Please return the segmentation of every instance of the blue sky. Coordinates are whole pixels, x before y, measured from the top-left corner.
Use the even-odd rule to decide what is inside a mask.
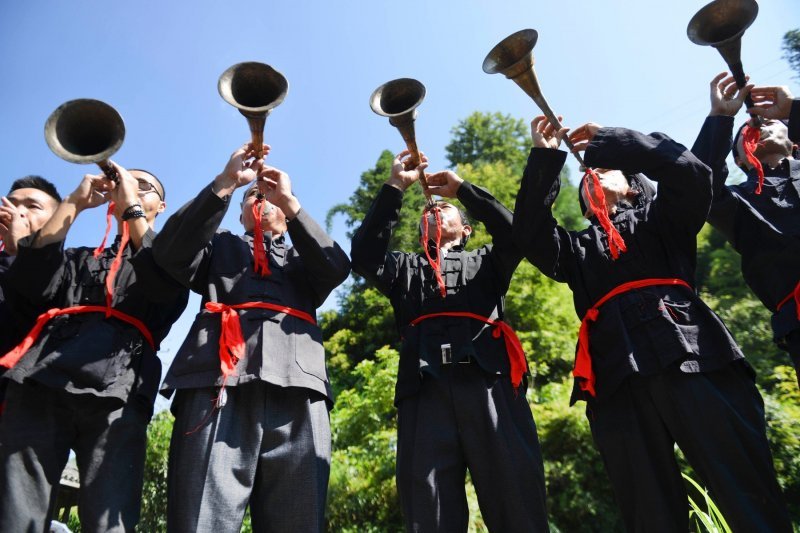
[[[373,166],[382,149],[399,151],[403,144],[396,130],[369,109],[368,96],[380,84],[397,77],[415,77],[427,85],[427,98],[418,110],[417,139],[435,168],[445,167],[444,148],[456,123],[475,110],[501,112],[528,119],[538,113],[534,103],[510,81],[481,72],[482,59],[495,43],[512,32],[528,27],[539,30],[535,65],[545,97],[570,127],[590,121],[648,131],[663,131],[686,144],[691,144],[708,109],[708,81],[725,66],[715,50],[690,43],[685,34],[687,22],[705,1],[674,0],[540,2],[536,0],[367,2],[350,0],[274,2],[168,1],[9,1],[0,2],[0,143],[4,157],[0,187],[5,191],[12,180],[32,172],[53,180],[63,194],[71,191],[90,168],[61,161],[48,150],[43,138],[43,125],[49,113],[65,100],[87,96],[104,100],[119,109],[128,127],[125,143],[114,159],[124,166],[152,169],[167,186],[168,214],[191,198],[222,169],[230,153],[249,137],[245,120],[217,95],[218,76],[231,64],[251,60],[269,63],[289,78],[289,95],[267,120],[265,139],[273,148],[270,163],[288,172],[303,207],[321,222],[330,206],[347,200],[363,171]],[[788,84],[796,96],[800,89],[781,53],[781,36],[800,24],[797,0],[761,1],[759,17],[744,36],[742,56],[746,70],[757,84]],[[82,214],[69,236],[68,245],[97,245],[103,228],[103,209]],[[165,344],[165,360],[171,358],[199,304],[196,298]],[[332,232],[348,251],[341,219]],[[237,230],[238,213],[229,213],[223,225]]]

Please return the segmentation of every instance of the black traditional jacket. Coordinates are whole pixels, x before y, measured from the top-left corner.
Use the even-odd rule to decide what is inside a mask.
[[[408,325],[417,317],[436,312],[466,311],[491,319],[503,319],[504,298],[514,271],[522,258],[511,237],[512,214],[486,191],[464,181],[458,191],[458,197],[471,216],[484,223],[494,242],[473,251],[465,251],[461,246],[452,248],[443,255],[441,274],[446,286],[447,296],[442,299],[433,271],[424,254],[388,251],[392,232],[398,222],[403,192],[385,184],[353,237],[351,253],[354,271],[363,276],[389,298],[394,310],[396,324],[402,338],[395,403],[417,392],[420,386],[422,371],[437,375],[442,362],[443,348],[451,350],[453,361],[475,360],[488,373],[509,375],[509,363],[503,339],[493,337],[492,326],[469,318],[444,317],[426,320],[413,327]]]
[[[693,286],[695,280],[696,258],[696,235],[703,226],[711,200],[711,171],[684,147],[661,133],[646,135],[623,128],[601,128],[585,152],[585,163],[593,167],[620,169],[624,174],[642,173],[659,183],[658,194],[654,200],[644,193],[610,217],[624,239],[628,249],[615,260],[610,257],[607,236],[595,218],[585,231],[568,231],[558,225],[552,214],[552,207],[560,188],[559,174],[568,153],[552,149],[532,148],[517,200],[514,218],[514,237],[530,261],[548,277],[568,284],[572,290],[576,314],[581,318],[604,296],[617,286],[630,281],[657,278],[678,278]],[[743,357],[733,338],[716,314],[688,287],[663,285],[638,289],[616,296],[600,307],[598,319],[589,326],[591,355],[598,401],[608,397],[631,374],[653,375],[672,365],[679,365],[684,372],[700,372],[713,370]],[[572,401],[581,398],[577,388]]]
[[[712,168],[713,174],[714,197],[708,221],[723,234],[742,258],[742,274],[747,284],[764,305],[773,313],[772,321],[775,340],[779,342],[791,332],[800,329],[795,302],[791,300],[777,312],[777,305],[790,294],[800,281],[800,161],[786,158],[774,169],[764,166],[765,177],[761,194],[755,194],[758,177],[754,169],[747,173],[747,180],[740,184],[725,186],[728,170],[725,160],[732,147],[733,116],[713,116],[706,119],[691,152]],[[800,143],[800,98],[793,102],[789,125],[789,137],[796,143]]]
[[[253,270],[253,234],[237,235],[218,228],[230,203],[230,196],[220,200],[209,185],[168,220],[154,245],[155,260],[179,282],[202,296],[201,308],[164,381],[161,393],[169,397],[173,390],[217,386],[222,384],[219,351],[221,315],[205,310],[206,301],[233,305],[248,302],[266,302],[293,308],[315,317],[317,309],[332,291],[346,279],[350,271],[348,256],[303,209],[287,225],[293,246],[287,246],[285,236],[273,237],[268,231],[263,234],[272,274],[263,278]],[[245,357],[239,361],[232,376],[226,382],[226,387],[258,380],[281,386],[303,387],[319,392],[332,402],[333,398],[327,375],[321,329],[317,326],[293,316],[266,309],[238,310],[243,337],[246,343]]]
[[[36,342],[14,368],[4,376],[20,383],[27,379],[75,394],[88,394],[127,401],[135,396],[152,407],[160,380],[161,365],[155,351],[135,327],[114,318],[107,318],[100,312],[55,317],[47,324]],[[34,307],[38,314],[49,309],[88,305],[106,306],[105,280],[120,244],[120,237],[95,260],[92,247],[63,249],[63,241],[36,248],[30,246],[37,235],[32,235],[20,241],[17,258],[8,273],[7,282],[15,287],[11,295]],[[127,246],[123,253],[123,260],[115,281],[113,307],[140,320],[146,325],[158,347],[184,309],[188,300],[188,291],[176,283],[154,263],[151,246],[156,233],[151,230],[145,236],[141,248],[135,251]]]

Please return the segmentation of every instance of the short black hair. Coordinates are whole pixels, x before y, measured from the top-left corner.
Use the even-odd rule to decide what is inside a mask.
[[[50,196],[60,204],[62,200],[54,184],[42,177],[37,175],[28,175],[13,182],[9,190],[9,194],[16,190],[26,188],[38,189]]]
[[[166,193],[163,184],[156,175],[152,172],[148,170],[139,168],[132,168],[127,171],[136,171],[146,173],[154,178],[158,186],[161,190],[161,198],[164,202],[166,198]]]

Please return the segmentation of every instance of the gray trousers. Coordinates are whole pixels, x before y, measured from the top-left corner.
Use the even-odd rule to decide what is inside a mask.
[[[698,482],[706,487],[734,532],[792,532],[792,527],[776,476],[766,436],[763,402],[751,378],[740,363],[733,363],[717,371],[705,373],[684,373],[674,367],[654,376],[632,376],[606,401],[589,403],[587,412],[594,439],[603,459],[628,531],[685,533],[689,527],[687,492],[675,456],[674,445],[678,445],[699,477]]]
[[[121,406],[119,401],[85,395],[77,395],[31,383],[21,384],[9,382],[6,409],[0,421],[0,532],[34,532],[49,531],[49,524],[62,471],[68,460],[70,449],[75,451],[80,476],[79,513],[82,529],[87,532],[132,531],[139,519],[146,441],[146,430],[152,408],[133,402]]]
[[[259,532],[319,532],[325,529],[324,514],[330,468],[331,440],[329,417],[325,398],[316,392],[296,387],[280,387],[257,381],[227,388],[227,402],[224,408],[213,410],[213,400],[217,395],[217,388],[206,388],[178,390],[172,410],[176,417],[170,448],[168,483],[168,530],[172,532],[239,532],[248,503],[250,507],[253,530]]]
[[[548,532],[543,465],[535,424],[523,390],[515,393],[507,376],[488,375],[475,364],[456,363],[442,367],[439,378],[425,374],[420,392],[401,401],[398,406],[397,485],[407,530],[415,532],[466,532],[468,527],[468,510],[465,491],[465,475],[468,468],[475,487],[483,519],[491,532]]]

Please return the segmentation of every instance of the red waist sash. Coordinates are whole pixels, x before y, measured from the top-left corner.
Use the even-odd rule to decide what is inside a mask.
[[[581,322],[579,333],[578,345],[573,376],[580,379],[579,384],[580,388],[595,397],[595,375],[592,369],[592,363],[589,351],[589,323],[596,321],[599,316],[599,308],[613,297],[629,291],[650,286],[667,285],[681,285],[691,289],[690,285],[681,279],[673,278],[651,278],[623,283],[613,289],[599,300],[594,306],[587,311]]]
[[[409,326],[415,326],[424,320],[439,317],[458,317],[469,318],[483,322],[494,327],[492,334],[494,338],[498,338],[502,335],[505,343],[510,365],[510,374],[512,384],[516,389],[520,384],[523,376],[527,370],[527,361],[520,341],[514,330],[506,323],[500,320],[494,320],[469,312],[439,312],[420,316],[410,322]]]
[[[54,308],[47,311],[39,316],[35,324],[23,341],[0,359],[0,366],[12,369],[36,341],[47,323],[53,318],[64,315],[92,313],[103,313],[108,317],[113,317],[135,327],[142,335],[151,347],[155,350],[155,345],[152,335],[145,324],[137,318],[110,307],[100,306],[75,306],[64,309]]]
[[[226,380],[233,372],[238,361],[245,356],[245,343],[238,314],[236,310],[241,309],[253,309],[257,308],[270,310],[296,317],[316,326],[316,319],[307,313],[290,307],[263,302],[247,302],[233,305],[229,305],[216,302],[206,302],[205,309],[213,313],[221,313],[221,330],[219,342],[219,355],[224,388]]]
[[[794,299],[797,315],[798,320],[800,320],[800,281],[798,283],[792,292],[777,305],[777,309],[778,311],[785,305]]]

